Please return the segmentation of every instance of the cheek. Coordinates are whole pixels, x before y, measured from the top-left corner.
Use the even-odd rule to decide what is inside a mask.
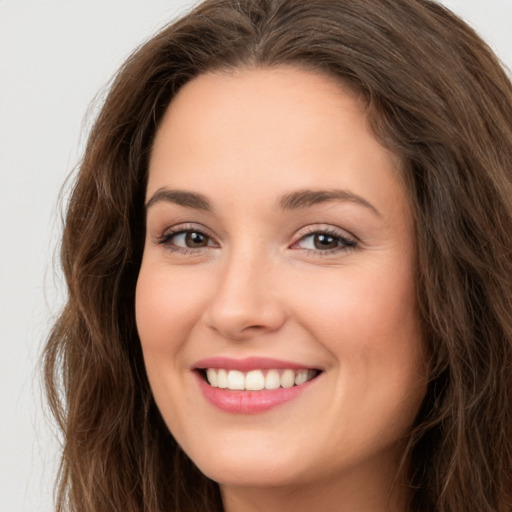
[[[169,312],[173,311],[176,304],[174,298],[175,294],[170,292],[165,279],[148,270],[148,266],[143,263],[139,275],[136,288],[135,305],[136,323],[143,354],[147,376],[154,396],[158,404],[158,397],[163,389],[169,384],[168,379],[174,372],[170,372],[176,351],[179,350],[180,341],[175,338],[176,333],[181,331],[172,328],[173,319]]]
[[[159,262],[143,261],[137,282],[135,307],[137,328],[141,344],[146,372],[151,389],[156,402],[169,429],[174,432],[182,422],[186,424],[186,420],[179,419],[186,403],[193,403],[193,400],[187,399],[183,380],[187,373],[185,360],[187,341],[199,318],[204,289],[192,277],[182,272],[170,272],[169,266],[164,266]],[[173,391],[179,390],[178,395]]]
[[[302,316],[326,340],[343,340],[345,345],[354,343],[357,347],[371,345],[374,350],[379,348],[378,339],[385,344],[390,344],[403,337],[418,333],[418,314],[416,300],[416,293],[412,273],[402,269],[391,269],[386,272],[379,272],[372,269],[359,269],[353,267],[334,272],[312,275],[309,280],[303,275],[299,286],[289,294],[295,298],[296,309],[302,311]]]
[[[424,392],[426,376],[425,358],[417,305],[416,292],[410,260],[406,260],[402,266],[399,262],[381,266],[378,271],[372,267],[343,269],[302,282],[302,287],[308,290],[307,295],[295,289],[296,309],[301,311],[302,323],[331,354],[340,366],[340,389],[346,390],[345,400],[357,399],[360,408],[363,401],[375,412],[380,405],[395,403],[397,408],[402,408],[404,403],[410,404],[413,417]]]
[[[186,366],[183,362],[183,356],[190,333],[197,321],[202,296],[200,287],[188,278],[180,278],[180,273],[170,273],[169,268],[157,263],[143,262],[139,275],[136,288],[135,308],[137,329],[141,343],[147,376],[156,402],[168,427],[172,432],[180,422],[180,415],[183,409],[183,403],[191,402],[184,393],[183,378],[186,373]],[[173,392],[179,390],[178,394]]]
[[[168,353],[174,353],[184,341],[184,336],[194,324],[197,318],[201,300],[201,287],[188,276],[181,278],[175,275],[171,275],[167,268],[143,263],[138,278],[136,290],[136,322],[145,357],[151,352]]]

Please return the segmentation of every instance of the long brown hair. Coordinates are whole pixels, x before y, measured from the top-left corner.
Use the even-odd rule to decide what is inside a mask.
[[[134,291],[143,248],[144,230],[144,198],[148,160],[156,129],[168,104],[182,85],[202,73],[216,69],[288,65],[311,69],[337,78],[366,98],[368,118],[378,139],[401,159],[402,174],[414,212],[419,263],[417,276],[420,309],[430,361],[431,376],[427,394],[417,420],[405,442],[404,465],[412,494],[410,508],[416,512],[491,511],[508,510],[512,504],[512,86],[493,53],[468,26],[439,4],[428,0],[209,0],[152,38],[130,57],[118,74],[91,133],[68,205],[61,254],[69,295],[66,306],[52,330],[45,351],[45,373],[48,396],[64,437],[57,501],[59,511],[221,511],[222,506],[217,485],[205,477],[183,453],[164,424],[150,394],[134,319]]]

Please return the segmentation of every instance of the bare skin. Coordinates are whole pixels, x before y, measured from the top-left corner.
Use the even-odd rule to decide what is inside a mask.
[[[400,485],[390,492],[401,454],[400,444],[414,420],[425,391],[425,368],[414,283],[415,253],[410,207],[398,175],[396,158],[378,143],[367,124],[362,103],[337,83],[321,75],[292,67],[203,74],[186,85],[172,102],[157,133],[150,161],[147,194],[147,236],[137,288],[136,315],[148,376],[158,406],[172,434],[203,473],[220,484],[226,512],[282,511],[405,512],[405,494]],[[241,413],[221,409],[206,398],[204,374],[197,369],[198,361],[216,356],[238,361],[256,357],[286,361],[317,372],[299,395],[269,410]]]

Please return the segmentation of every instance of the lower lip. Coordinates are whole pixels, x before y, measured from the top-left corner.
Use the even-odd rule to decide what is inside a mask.
[[[201,391],[207,400],[214,406],[223,411],[234,414],[255,414],[267,411],[298,398],[318,377],[301,385],[288,388],[280,388],[272,390],[250,391],[236,391],[213,387],[203,380],[201,375],[197,374],[197,377]]]

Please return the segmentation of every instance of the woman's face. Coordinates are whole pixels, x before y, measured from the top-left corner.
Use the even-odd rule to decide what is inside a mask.
[[[172,102],[158,131],[150,159],[147,193],[147,235],[136,295],[136,318],[149,380],[161,414],[178,443],[206,475],[226,486],[271,486],[300,485],[358,475],[365,480],[391,477],[401,450],[399,442],[412,424],[425,390],[425,369],[415,291],[415,251],[410,207],[397,173],[397,160],[376,141],[367,124],[363,104],[333,80],[311,72],[290,68],[275,68],[204,74],[187,84]]]

